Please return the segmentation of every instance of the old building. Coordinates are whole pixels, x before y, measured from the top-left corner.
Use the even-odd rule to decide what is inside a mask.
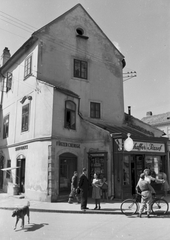
[[[150,111],[146,113],[146,116],[141,119],[144,122],[161,130],[166,134],[164,135],[170,139],[170,112],[168,112],[160,114],[153,115],[151,111]]]
[[[144,142],[155,143],[155,148],[160,148],[162,154],[166,160],[166,148],[159,146],[163,143],[161,131],[124,114],[123,85],[122,71],[125,64],[124,57],[108,38],[80,4],[77,5],[33,34],[11,57],[9,51],[6,47],[3,54],[4,58],[3,65],[0,69],[0,79],[2,87],[0,116],[1,116],[0,140],[1,168],[14,169],[9,172],[0,171],[0,188],[7,191],[11,181],[17,184],[20,192],[24,192],[27,197],[44,201],[57,201],[68,195],[70,190],[70,180],[74,170],[81,172],[83,167],[87,167],[89,180],[92,179],[94,172],[98,172],[107,178],[109,186],[109,196],[123,197],[128,185],[123,182],[123,164],[125,158],[126,166],[131,163],[131,159],[117,153],[116,148],[118,140],[124,141],[128,133]],[[129,194],[132,193],[131,167],[125,170],[129,180]],[[140,151],[137,142],[136,148]]]
[[[1,132],[1,152],[4,167],[21,167],[12,171],[14,180],[20,187],[20,191],[24,191],[27,196],[36,199],[55,201],[61,195],[70,192],[70,179],[75,169],[81,172],[83,166],[88,167],[88,157],[100,159],[103,165],[103,174],[111,174],[106,170],[110,168],[111,158],[111,141],[104,130],[98,128],[86,120],[90,118],[120,124],[124,118],[122,69],[125,63],[124,57],[116,48],[99,27],[79,3],[67,12],[33,34],[3,65],[0,70],[3,89],[1,96],[2,113]],[[2,187],[6,191],[10,176],[4,173],[1,177]],[[6,47],[3,53],[9,52]]]

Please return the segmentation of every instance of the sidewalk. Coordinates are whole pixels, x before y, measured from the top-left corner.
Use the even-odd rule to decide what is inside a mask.
[[[19,198],[21,197],[16,195],[12,196],[5,193],[0,193],[0,209],[11,210],[12,210],[18,207],[22,207],[27,204],[28,200],[30,203],[30,211],[39,212],[69,213],[80,213],[101,214],[121,214],[120,207],[121,201],[117,200],[110,200],[106,202],[101,202],[101,210],[93,210],[95,206],[94,202],[92,199],[88,199],[88,203],[87,206],[89,209],[83,212],[80,208],[80,204],[75,203],[71,204],[67,202],[54,202],[56,203],[47,202],[35,201],[30,199],[24,198]]]
[[[83,212],[80,208],[80,204],[75,203],[71,204],[67,202],[57,202],[53,203],[49,202],[45,202],[37,201],[25,198],[21,198],[21,196],[17,195],[12,196],[5,193],[0,193],[0,209],[11,210],[12,210],[18,207],[22,207],[26,205],[29,200],[30,204],[30,210],[36,212],[40,212],[69,213],[80,213],[101,214],[121,214],[120,207],[121,201],[119,200],[110,200],[106,202],[101,202],[101,210],[93,210],[95,206],[93,199],[88,199],[88,203],[87,206],[89,209]],[[169,196],[165,198],[170,204],[170,195],[168,195]]]

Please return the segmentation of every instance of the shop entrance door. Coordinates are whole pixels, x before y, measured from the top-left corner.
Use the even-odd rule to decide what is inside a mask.
[[[59,191],[60,195],[68,195],[70,193],[71,187],[71,179],[73,175],[74,171],[77,171],[77,157],[74,155],[70,153],[65,153],[61,155],[60,156],[59,160],[60,162],[59,182]]]
[[[19,193],[25,193],[25,160],[26,160],[24,156],[22,155],[20,155],[17,159],[17,167],[18,167],[16,171],[16,182],[19,187]]]
[[[98,173],[99,174],[99,178],[102,179],[105,177],[107,180],[107,153],[89,153],[88,159],[89,161],[89,167],[88,171],[89,175],[88,178],[90,182],[90,186],[91,186],[89,190],[89,197],[91,197],[92,193],[92,188],[91,184],[93,180],[94,176],[94,173]]]
[[[131,174],[131,161],[130,156],[126,155],[123,156],[122,167],[122,198],[124,199],[133,197],[132,196],[132,191]]]
[[[140,177],[140,174],[143,172],[144,168],[144,155],[134,155],[132,156],[131,157],[131,176],[132,190],[132,194],[135,194],[136,192],[135,188],[136,188],[137,183]]]

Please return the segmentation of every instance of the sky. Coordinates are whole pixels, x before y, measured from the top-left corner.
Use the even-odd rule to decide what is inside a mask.
[[[131,106],[131,114],[135,117],[141,119],[146,116],[147,112],[151,111],[153,115],[165,113],[170,111],[170,0],[0,0],[0,56],[2,56],[3,48],[8,47],[12,56],[30,36],[35,31],[52,21],[77,4],[80,3],[108,37],[125,57],[126,62],[126,66],[123,70],[124,82],[124,111],[128,113],[128,106]],[[128,72],[136,72],[136,76],[127,80]]]

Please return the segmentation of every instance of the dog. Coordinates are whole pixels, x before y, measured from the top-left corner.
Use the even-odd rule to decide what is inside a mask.
[[[24,218],[26,214],[28,217],[28,225],[30,222],[30,209],[29,211],[30,202],[28,201],[26,206],[23,206],[25,207],[15,209],[12,214],[12,217],[15,217],[16,215],[16,221],[14,229],[15,230],[17,226],[17,224],[20,218],[22,219],[22,224],[21,226],[23,230],[24,226]]]

